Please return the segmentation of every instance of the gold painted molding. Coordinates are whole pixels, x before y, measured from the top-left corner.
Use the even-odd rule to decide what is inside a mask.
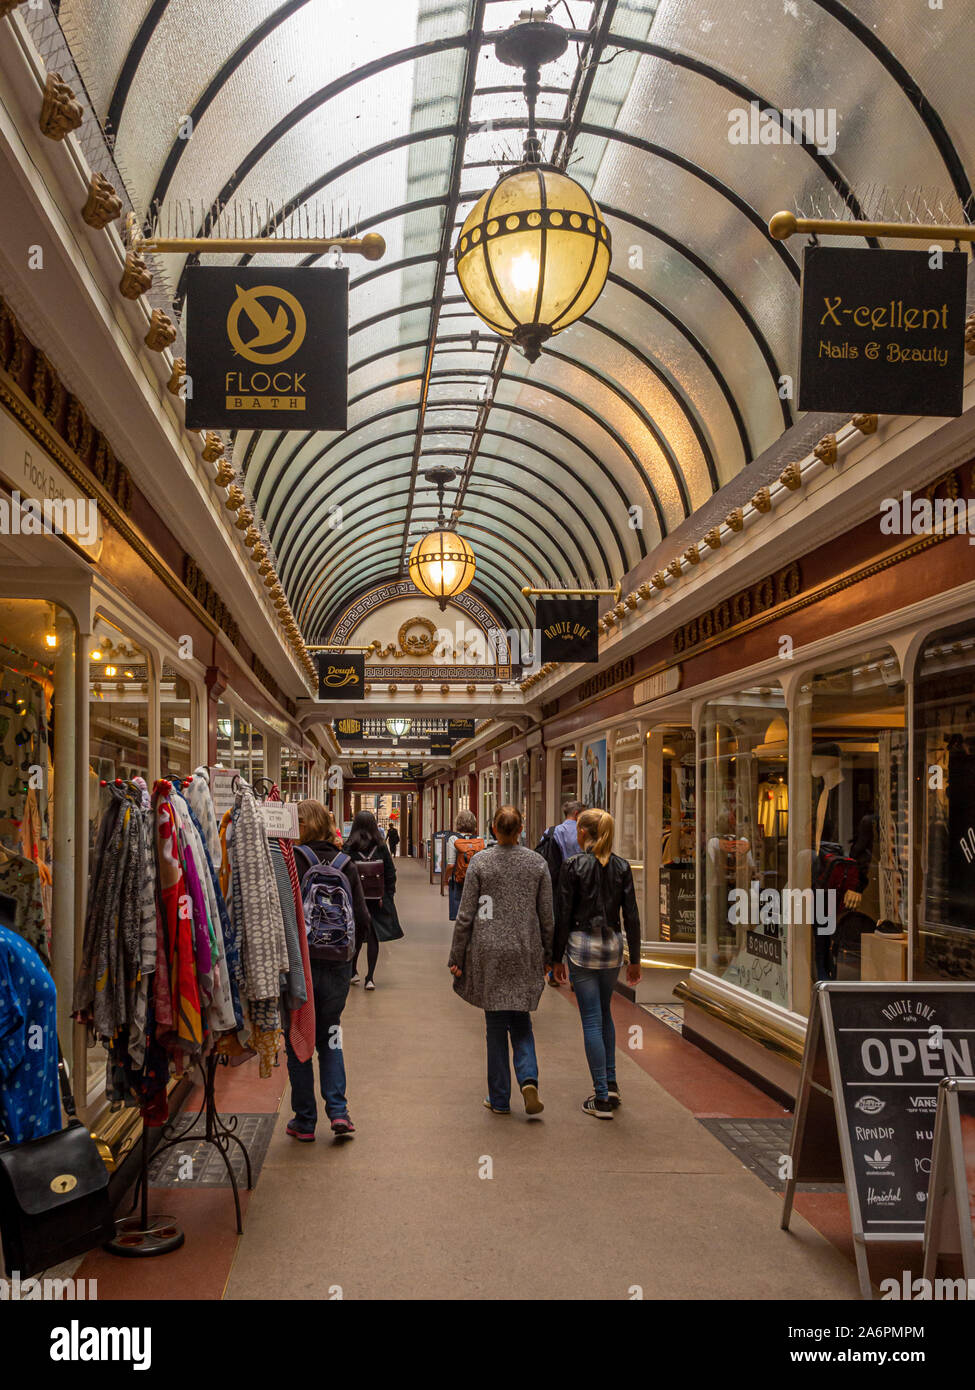
[[[742,1007],[723,1001],[718,1001],[697,988],[690,980],[684,979],[675,986],[674,995],[685,1004],[689,1004],[739,1032],[754,1042],[797,1066],[801,1064],[804,1046],[784,1030],[777,1029],[766,1020]]]

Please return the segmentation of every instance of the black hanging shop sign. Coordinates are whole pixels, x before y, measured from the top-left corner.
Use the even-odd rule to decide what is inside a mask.
[[[359,742],[364,737],[362,720],[357,717],[346,716],[334,720],[333,725],[336,738],[340,743]]]
[[[457,739],[473,737],[475,730],[475,720],[471,718],[449,718],[448,723],[448,737]]]
[[[343,430],[347,428],[348,324],[348,273],[347,269],[195,266],[187,270],[186,323],[186,425],[193,429]]]
[[[353,778],[369,778],[369,762],[365,760],[351,760],[351,774]]]
[[[420,780],[423,775],[423,766],[422,762],[410,762],[406,764],[406,774],[407,780]]]
[[[320,653],[315,656],[319,678],[319,699],[338,698],[344,700],[363,700],[365,692],[364,654],[360,653],[344,653],[338,654]]]
[[[593,663],[598,662],[598,601],[594,598],[538,598],[536,606],[536,627],[540,634],[539,660],[544,664],[550,662],[570,662]]]
[[[963,408],[964,341],[966,310],[967,255],[962,252],[843,249],[815,246],[806,248],[803,259],[798,408],[803,411],[882,413],[928,416],[959,416]]]
[[[429,740],[431,756],[436,757],[450,756],[452,749],[452,741],[450,737],[446,735],[431,735]]]

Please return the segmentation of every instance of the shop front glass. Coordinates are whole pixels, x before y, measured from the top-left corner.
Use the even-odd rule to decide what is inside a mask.
[[[230,706],[221,700],[218,704],[217,718],[216,763],[226,768],[233,766],[234,742],[233,714]]]
[[[696,938],[696,762],[694,733],[690,727],[663,727],[648,734],[648,762],[647,851],[651,889],[656,880],[657,886],[659,905],[659,940],[692,946]],[[644,932],[651,939],[652,927],[648,925]]]
[[[924,642],[915,671],[915,786],[916,790],[915,927],[914,977],[918,979],[975,979],[975,624],[970,623],[933,634]]]
[[[160,690],[161,767],[164,775],[174,774],[183,778],[188,777],[193,771],[192,741],[194,729],[194,693],[190,683],[167,661],[163,666]]]
[[[627,860],[631,865],[636,899],[640,908],[641,924],[645,918],[644,903],[645,869],[644,854],[644,792],[645,780],[643,754],[644,740],[639,727],[635,725],[617,730],[614,738],[612,763],[613,773],[612,797],[609,807],[615,821],[615,852]]]
[[[806,898],[801,923],[793,926],[797,954],[796,1009],[807,1013],[811,979],[907,980],[908,795],[905,690],[896,656],[887,648],[868,652],[840,669],[818,671],[801,682],[796,708],[794,735],[793,815],[796,851],[796,884]],[[774,776],[761,792],[770,806],[766,816],[777,816],[781,794]],[[810,955],[809,970],[799,968],[802,953]]]
[[[151,665],[148,655],[139,645],[99,616],[89,643],[89,753],[91,773],[96,785],[100,782],[129,781],[139,776],[151,787],[154,777],[156,759],[149,745],[149,708]],[[101,811],[106,803],[103,791],[102,798],[90,798],[89,809],[92,820],[91,844],[94,842]]]
[[[66,818],[57,830],[70,837],[73,805],[71,768],[58,767],[66,789],[54,802],[55,721],[58,690],[73,689],[75,658],[75,628],[67,612],[40,599],[0,599],[0,875],[0,920],[30,943],[49,967],[57,957],[58,943],[54,935],[53,888],[57,862],[55,851],[55,814]]]
[[[609,742],[606,734],[597,734],[587,738],[582,742],[580,769],[581,777],[581,790],[579,797],[586,808],[609,809]]]
[[[749,689],[707,703],[700,731],[701,794],[698,839],[701,862],[699,915],[704,937],[703,966],[711,973],[764,999],[787,1007],[789,1000],[788,960],[789,936],[780,911],[788,864],[788,723],[783,692],[777,684]]]
[[[569,746],[562,749],[559,755],[560,760],[559,769],[558,803],[553,809],[553,819],[558,822],[562,821],[561,808],[566,801],[578,799],[578,761],[574,747]]]
[[[107,786],[121,780],[133,796],[137,794],[135,778],[143,779],[151,792],[158,760],[149,742],[149,718],[152,666],[147,652],[99,614],[88,646],[89,694],[89,875],[97,869],[94,852],[102,819],[112,804],[112,793]],[[87,1055],[87,1093],[89,1103],[104,1083],[107,1054],[101,1043],[89,1048]],[[165,762],[167,752],[163,751],[162,773],[182,770]]]

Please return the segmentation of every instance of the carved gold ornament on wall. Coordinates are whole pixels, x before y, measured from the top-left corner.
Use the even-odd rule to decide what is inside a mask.
[[[397,636],[398,645],[404,655],[418,657],[430,655],[436,647],[436,626],[430,619],[423,617],[415,617],[405,621],[399,629]],[[420,629],[420,632],[415,632],[411,629]]]
[[[114,188],[102,174],[96,171],[92,173],[89,183],[88,195],[81,214],[86,224],[98,230],[104,229],[113,221],[121,216],[123,205]]]
[[[60,141],[68,133],[79,128],[83,121],[83,111],[81,105],[74,98],[74,92],[57,73],[49,73],[46,80],[39,123],[42,134],[51,140]]]

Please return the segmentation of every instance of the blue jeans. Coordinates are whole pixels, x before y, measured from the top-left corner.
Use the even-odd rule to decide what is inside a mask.
[[[449,918],[450,921],[454,921],[457,915],[464,887],[463,882],[455,884],[451,878],[448,882]]]
[[[346,1079],[340,1019],[349,992],[353,963],[335,963],[311,960],[311,968],[316,1018],[316,1049],[318,1054],[321,1091],[327,1115],[330,1120],[347,1114]],[[317,1121],[313,1060],[300,1062],[293,1052],[286,1027],[285,1032],[288,1068],[296,1127],[313,1134]]]
[[[575,991],[582,1023],[586,1055],[597,1099],[608,1099],[608,1085],[616,1082],[615,1043],[615,1030],[611,1009],[611,1002],[619,973],[618,968],[592,969],[575,966],[570,960],[568,964],[569,977]]]
[[[486,1022],[488,1098],[493,1108],[499,1110],[510,1110],[511,1086],[508,1045],[508,1038],[510,1034],[515,1073],[519,1087],[529,1081],[537,1084],[538,1068],[530,1013],[519,1011],[486,1011],[485,1016]]]

